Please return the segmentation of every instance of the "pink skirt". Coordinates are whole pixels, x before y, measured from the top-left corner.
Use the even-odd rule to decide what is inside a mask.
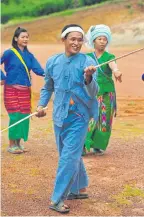
[[[31,110],[31,89],[28,87],[21,88],[17,88],[16,86],[9,85],[5,85],[4,90],[4,102],[6,109],[8,113],[12,113],[19,112],[23,114],[30,114]]]

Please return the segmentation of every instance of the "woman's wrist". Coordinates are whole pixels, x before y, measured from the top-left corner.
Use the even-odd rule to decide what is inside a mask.
[[[111,71],[114,73],[120,71],[118,70],[120,69],[116,68]]]

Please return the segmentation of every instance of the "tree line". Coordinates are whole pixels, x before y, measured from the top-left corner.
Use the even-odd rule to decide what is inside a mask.
[[[109,0],[24,0],[26,1],[20,0],[1,0],[1,23],[6,23],[10,20],[17,19],[21,17],[37,17],[51,14],[55,12],[58,12],[66,10],[90,5],[96,4]]]

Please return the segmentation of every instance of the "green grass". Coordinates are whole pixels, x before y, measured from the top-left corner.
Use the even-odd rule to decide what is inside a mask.
[[[144,0],[139,0],[137,4],[140,8],[141,7],[142,10],[144,7]]]
[[[128,206],[133,204],[133,202],[134,198],[138,198],[140,200],[144,199],[144,190],[141,189],[137,187],[129,185],[125,185],[123,190],[118,195],[114,195],[112,198],[115,200],[114,203],[117,206]]]
[[[40,170],[37,168],[31,168],[29,173],[31,177],[32,176],[36,176],[40,175]]]
[[[1,4],[2,6],[2,16],[7,16],[10,18],[5,23],[1,25],[2,27],[11,25],[33,21],[50,17],[61,16],[70,16],[77,12],[86,10],[94,8],[102,7],[103,5],[107,5],[113,3],[118,3],[125,2],[125,0],[109,0],[105,2],[101,2],[101,3],[88,6],[78,7],[80,8],[68,9],[63,8],[65,7],[60,7],[62,3],[62,0],[58,0],[57,3],[57,7],[63,9],[62,11],[58,11],[58,12],[53,11],[52,13],[48,14],[48,11],[44,11],[43,15],[39,16],[37,10],[39,10],[40,7],[45,8],[46,8],[46,4],[49,2],[47,0],[43,0],[41,4],[40,2],[42,1],[28,0],[26,5],[25,2],[22,1],[22,3],[17,5],[13,3],[7,6],[3,5],[5,4]],[[34,2],[30,5],[28,4],[31,2]]]
[[[5,23],[10,20],[21,17],[35,17],[43,15],[47,15],[54,12],[66,9],[68,7],[63,0],[48,0],[38,1],[32,0],[28,0],[26,1],[19,1],[19,3],[17,3],[14,1],[10,1],[9,4],[6,4],[2,3],[1,6],[2,10],[1,11],[1,22],[4,23]]]
[[[24,159],[24,155],[20,154],[21,155],[14,155],[13,157],[15,161],[23,161]]]
[[[1,149],[1,151],[5,151],[7,149],[9,145],[7,144],[2,144]]]
[[[55,14],[50,16],[69,16],[73,15],[76,11],[76,9],[74,10],[75,9],[71,10],[66,10],[61,12],[55,13],[53,13]]]

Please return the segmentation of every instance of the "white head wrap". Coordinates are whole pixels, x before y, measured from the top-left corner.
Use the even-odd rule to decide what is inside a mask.
[[[80,27],[75,26],[71,27],[68,27],[63,33],[62,31],[61,38],[64,38],[68,33],[73,32],[78,32],[82,33],[83,37],[84,36],[84,32]]]
[[[88,46],[90,48],[94,48],[94,42],[93,42],[97,37],[104,36],[106,37],[108,41],[108,46],[111,40],[111,31],[109,27],[103,24],[99,24],[101,25],[91,26],[85,36],[86,40],[86,46]]]

